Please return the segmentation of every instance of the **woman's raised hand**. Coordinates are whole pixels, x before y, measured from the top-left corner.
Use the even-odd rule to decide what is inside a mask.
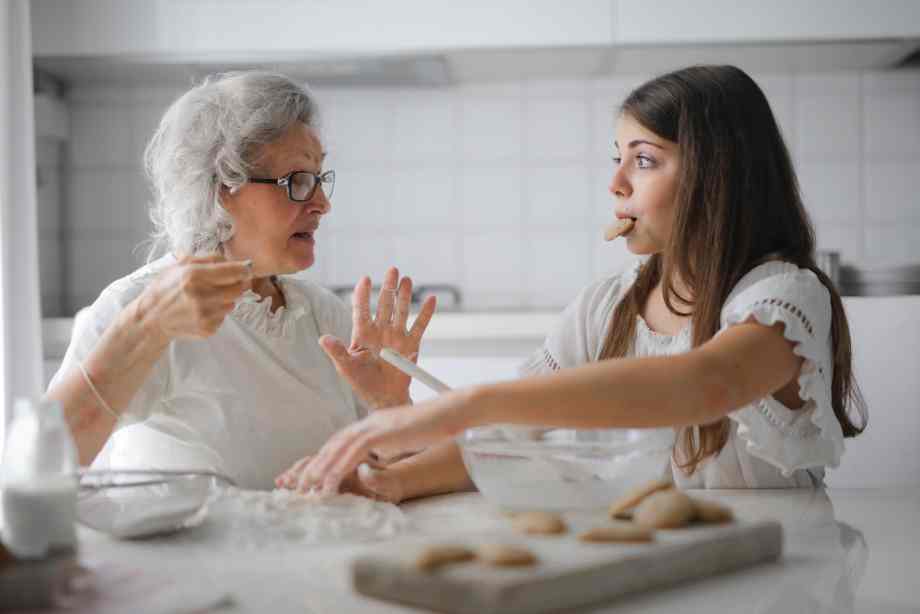
[[[249,261],[229,261],[222,254],[199,257],[185,256],[162,271],[140,296],[137,303],[137,310],[154,325],[154,329],[167,342],[177,338],[189,338],[202,339],[215,334],[228,314],[233,310],[236,300],[252,286],[252,269]]]
[[[407,329],[413,282],[407,277],[399,278],[399,271],[394,267],[387,271],[379,296],[375,316],[371,318],[370,305],[371,280],[366,276],[358,282],[353,293],[353,326],[350,346],[346,348],[342,341],[331,335],[325,335],[320,340],[320,344],[333,361],[339,373],[349,382],[360,397],[375,409],[408,403],[410,378],[378,357],[379,351],[384,347],[392,349],[411,360],[416,360],[422,338],[436,307],[435,296],[427,297],[411,327]]]

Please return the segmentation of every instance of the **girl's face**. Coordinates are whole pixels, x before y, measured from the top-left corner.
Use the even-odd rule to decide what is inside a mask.
[[[614,213],[618,219],[633,218],[635,222],[633,229],[626,236],[628,250],[636,254],[653,254],[664,250],[670,237],[676,206],[679,160],[677,144],[658,136],[627,115],[621,115],[617,120],[614,148],[614,173],[609,189],[614,198]]]
[[[286,187],[260,183],[245,183],[236,193],[223,195],[223,204],[234,220],[235,234],[225,245],[233,259],[252,258],[255,277],[292,273],[308,268],[314,263],[315,234],[320,224],[320,218],[330,210],[330,204],[320,185],[309,202],[296,202],[289,199]],[[320,142],[313,130],[305,124],[295,123],[280,139],[263,147],[257,164],[262,170],[259,177],[278,178],[295,171],[322,172],[324,153]]]

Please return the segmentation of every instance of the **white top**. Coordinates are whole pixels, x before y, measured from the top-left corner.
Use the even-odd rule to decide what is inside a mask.
[[[806,404],[798,410],[790,410],[770,395],[729,413],[731,431],[727,444],[717,456],[706,459],[692,476],[688,476],[672,462],[671,471],[676,485],[682,488],[766,488],[812,486],[822,483],[825,466],[837,467],[844,448],[842,430],[831,407],[831,384],[833,369],[831,339],[831,309],[829,291],[812,272],[786,262],[772,261],[754,268],[739,281],[722,308],[720,332],[751,317],[768,326],[783,321],[785,337],[795,343],[795,353],[805,359],[799,375],[799,394]],[[556,327],[544,344],[520,369],[524,375],[548,373],[598,360],[615,306],[635,281],[642,263],[638,262],[625,273],[591,284],[564,311]],[[691,350],[692,337],[690,324],[673,336],[653,332],[640,316],[632,356],[655,356],[679,354]]]
[[[203,340],[180,339],[172,342],[123,413],[115,432],[93,464],[94,468],[205,468],[224,472],[245,489],[272,489],[274,477],[304,455],[315,453],[331,435],[364,414],[364,410],[316,341],[323,334],[333,334],[347,341],[351,333],[350,312],[334,294],[300,278],[284,277],[278,279],[287,304],[271,314],[271,298],[262,299],[250,290],[242,296],[215,335]],[[117,314],[130,303],[164,267],[176,261],[173,256],[166,256],[107,286],[93,305],[78,314],[66,356],[51,385],[85,359]]]

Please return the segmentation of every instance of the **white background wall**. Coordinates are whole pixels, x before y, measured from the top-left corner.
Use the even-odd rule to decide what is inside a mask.
[[[332,212],[318,234],[318,265],[307,274],[324,284],[349,284],[365,272],[377,277],[393,262],[422,282],[450,282],[462,286],[466,308],[554,308],[565,304],[579,288],[596,277],[619,268],[627,254],[621,244],[607,245],[600,238],[602,225],[610,219],[612,202],[606,188],[611,173],[610,154],[614,108],[624,95],[648,76],[607,79],[511,82],[443,88],[344,88],[320,90],[325,141],[338,177]],[[753,75],[766,91],[792,151],[821,248],[841,250],[844,260],[870,266],[920,260],[915,238],[920,235],[920,201],[914,179],[920,175],[920,70],[879,73],[851,72],[809,75]],[[38,151],[46,167],[61,168],[60,197],[50,188],[39,192],[43,250],[53,250],[53,239],[63,235],[61,259],[43,257],[43,277],[66,280],[59,290],[43,285],[46,309],[70,313],[92,301],[107,283],[137,267],[145,253],[134,250],[149,230],[146,208],[148,194],[141,168],[141,151],[167,105],[181,92],[169,88],[75,87],[68,96],[72,136],[58,165],[52,151]],[[62,261],[62,276],[53,270]]]

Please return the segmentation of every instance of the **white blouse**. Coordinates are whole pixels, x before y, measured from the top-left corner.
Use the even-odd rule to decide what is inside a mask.
[[[844,448],[842,429],[831,407],[831,384],[833,372],[831,337],[831,304],[828,290],[812,272],[787,262],[773,261],[755,267],[738,282],[722,308],[720,332],[751,317],[768,326],[781,322],[785,323],[784,336],[795,344],[794,352],[805,359],[798,377],[799,395],[806,403],[800,410],[790,410],[772,396],[765,397],[730,413],[730,437],[718,456],[707,458],[692,475],[688,476],[671,461],[671,472],[676,485],[682,488],[768,488],[814,486],[822,485],[825,467],[837,467]],[[544,344],[521,368],[522,375],[544,374],[598,360],[615,307],[636,279],[642,262],[638,262],[623,274],[600,281],[586,288],[564,311],[556,327]],[[640,315],[631,356],[655,356],[679,354],[691,350],[692,334],[690,324],[673,336],[652,332]]]
[[[287,304],[272,314],[270,297],[263,300],[251,290],[242,296],[215,335],[203,340],[180,339],[171,343],[124,412],[93,467],[178,469],[199,468],[221,471],[233,478],[241,488],[272,489],[274,477],[304,455],[315,453],[331,435],[366,413],[317,342],[321,334],[333,334],[347,342],[351,334],[351,313],[335,295],[300,278],[280,277],[279,282]],[[176,258],[167,255],[106,287],[94,304],[78,314],[67,354],[51,385],[85,359],[117,314],[141,293],[150,281]]]

